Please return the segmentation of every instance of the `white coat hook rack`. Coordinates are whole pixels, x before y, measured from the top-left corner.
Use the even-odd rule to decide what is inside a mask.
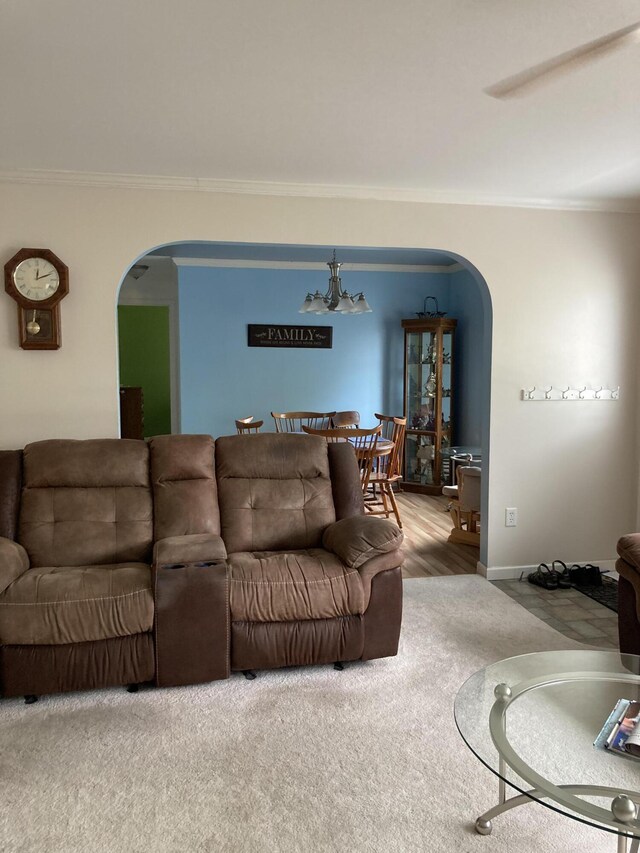
[[[541,388],[534,387],[522,389],[521,400],[526,401],[618,401],[620,394],[620,387],[610,388],[600,387],[595,389],[584,386],[580,388],[573,388],[569,386],[565,388],[555,388],[551,386]]]

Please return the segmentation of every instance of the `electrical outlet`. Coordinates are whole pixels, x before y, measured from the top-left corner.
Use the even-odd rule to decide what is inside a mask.
[[[506,507],[505,510],[505,527],[513,527],[517,526],[517,520],[518,512],[517,508],[513,507]]]

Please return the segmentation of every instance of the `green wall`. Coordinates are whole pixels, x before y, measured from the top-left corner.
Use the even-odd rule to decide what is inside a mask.
[[[168,306],[118,306],[120,386],[141,386],[143,390],[144,410],[144,437],[171,433],[170,374],[170,353],[169,310]]]

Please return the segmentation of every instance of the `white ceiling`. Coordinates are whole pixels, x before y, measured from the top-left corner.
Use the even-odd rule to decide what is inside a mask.
[[[535,90],[526,98],[498,101],[485,94],[482,89],[525,68],[640,20],[640,0],[277,0],[16,0],[6,0],[0,8],[0,178],[21,170],[43,170],[330,186],[336,194],[377,188],[377,192],[412,191],[419,197],[468,202],[540,203],[630,207],[640,204],[640,44],[625,46]]]

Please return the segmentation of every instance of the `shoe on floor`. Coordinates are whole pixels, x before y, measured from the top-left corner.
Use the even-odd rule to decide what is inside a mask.
[[[557,589],[559,584],[558,579],[558,572],[549,568],[547,564],[541,563],[535,571],[528,574],[527,579],[529,583],[539,586],[548,590],[553,590]]]
[[[599,567],[592,564],[588,564],[581,566],[577,564],[573,564],[569,570],[572,585],[580,587],[585,586],[602,586],[602,579]]]
[[[552,564],[552,570],[556,571],[558,575],[558,587],[564,589],[569,589],[572,587],[572,583],[570,575],[570,571],[565,563],[559,559],[555,559]],[[557,564],[562,568],[556,569],[556,564]]]

